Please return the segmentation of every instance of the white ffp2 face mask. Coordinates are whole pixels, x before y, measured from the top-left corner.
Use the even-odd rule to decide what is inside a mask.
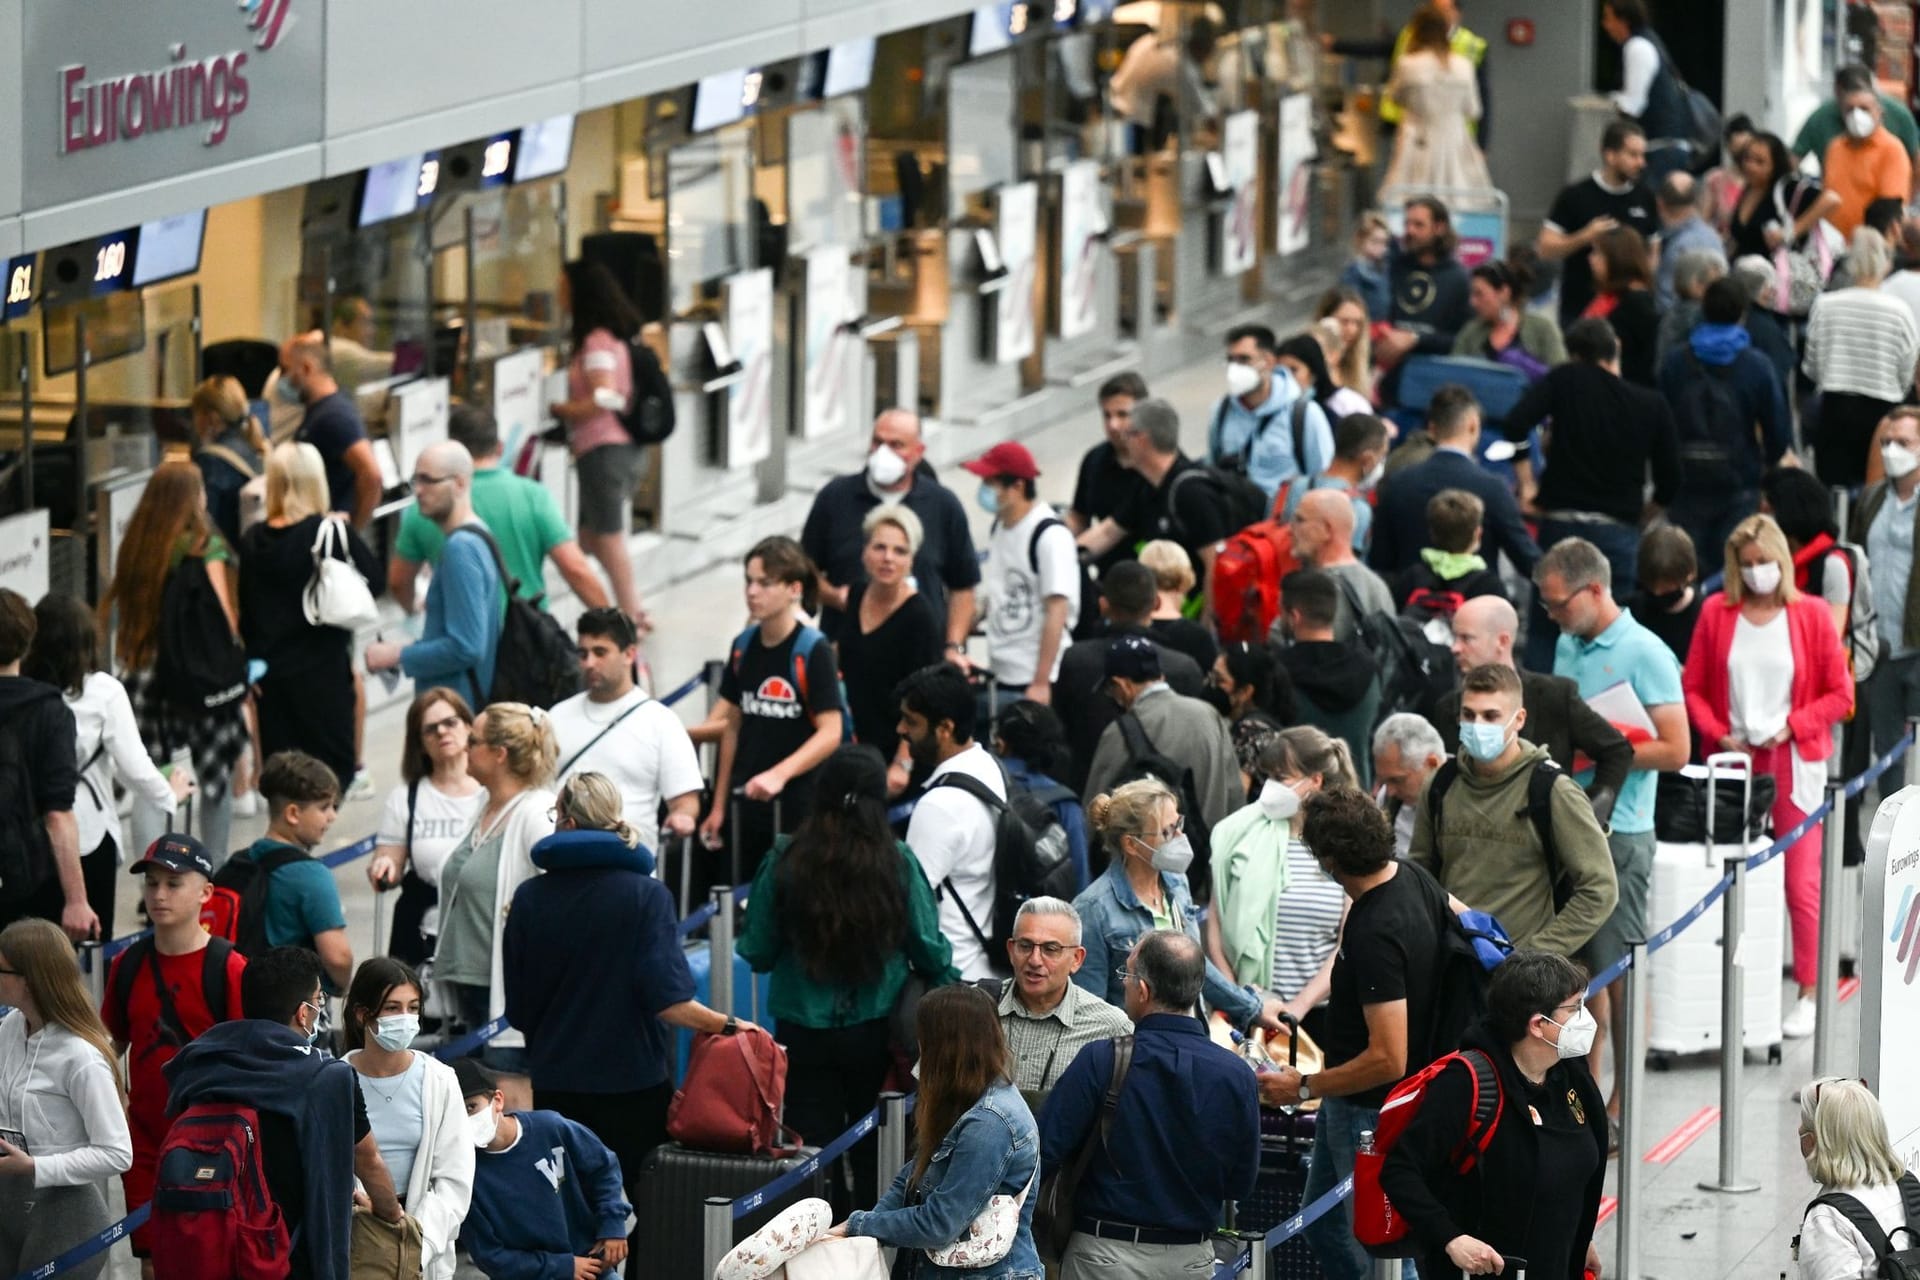
[[[1226,368],[1226,383],[1229,394],[1235,397],[1243,397],[1257,390],[1261,381],[1261,373],[1249,365],[1229,361]]]
[[[1898,480],[1912,473],[1920,464],[1920,454],[1895,441],[1889,441],[1882,446],[1882,457],[1884,469],[1889,478]]]
[[[1769,561],[1761,564],[1742,566],[1740,572],[1741,580],[1747,588],[1758,595],[1770,595],[1779,588],[1782,578],[1782,570],[1778,563]]]
[[[897,484],[907,473],[907,463],[893,448],[883,445],[872,450],[867,461],[867,474],[874,484],[884,488]]]
[[[1872,114],[1868,109],[1855,107],[1846,113],[1845,124],[1848,133],[1855,139],[1863,140],[1871,136],[1875,129],[1875,122]]]
[[[1273,821],[1290,821],[1300,810],[1301,798],[1294,788],[1274,778],[1269,778],[1264,783],[1257,801],[1264,816]]]
[[[484,1148],[494,1140],[497,1132],[497,1116],[490,1104],[468,1117],[469,1136],[476,1148]]]
[[[1556,1047],[1561,1060],[1584,1058],[1591,1050],[1597,1029],[1597,1021],[1593,1015],[1584,1005],[1563,1024],[1555,1023],[1560,1029],[1560,1035]]]

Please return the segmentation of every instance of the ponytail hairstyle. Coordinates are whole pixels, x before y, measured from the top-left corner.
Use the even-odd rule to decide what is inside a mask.
[[[1162,802],[1172,802],[1178,807],[1178,797],[1162,782],[1155,778],[1145,778],[1123,784],[1110,793],[1097,796],[1086,806],[1087,821],[1098,832],[1105,847],[1116,857],[1124,856],[1124,841],[1130,836],[1151,847],[1158,843],[1158,811]]]
[[[202,442],[212,442],[229,430],[240,430],[245,441],[256,454],[264,458],[269,446],[258,421],[252,416],[248,399],[240,382],[232,376],[220,375],[205,379],[197,386],[190,399],[190,417]],[[204,421],[217,422],[217,427],[210,432],[198,431],[198,424]]]

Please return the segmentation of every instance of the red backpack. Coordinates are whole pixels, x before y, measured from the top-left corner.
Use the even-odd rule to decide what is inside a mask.
[[[695,1037],[682,1087],[675,1094],[667,1114],[668,1135],[676,1142],[696,1150],[783,1157],[795,1152],[804,1141],[782,1122],[787,1072],[787,1053],[765,1029],[754,1026],[729,1035],[701,1034]],[[792,1141],[782,1146],[783,1135]]]
[[[1293,550],[1291,526],[1284,514],[1291,482],[1281,485],[1269,517],[1248,526],[1223,541],[1216,555],[1211,575],[1210,596],[1222,642],[1242,641],[1263,645],[1279,612],[1281,579],[1301,566]]]
[[[159,1150],[151,1208],[152,1255],[156,1280],[282,1280],[290,1271],[290,1240],[281,1209],[269,1194],[260,1157],[258,1112],[251,1108],[222,1101],[191,1106],[174,1119]]]
[[[1504,1111],[1504,1094],[1497,1067],[1488,1055],[1474,1048],[1444,1055],[1419,1072],[1402,1080],[1389,1094],[1379,1112],[1370,1148],[1364,1146],[1356,1156],[1353,1179],[1353,1228],[1356,1239],[1374,1255],[1389,1258],[1406,1256],[1407,1223],[1394,1207],[1380,1184],[1380,1173],[1388,1154],[1419,1110],[1429,1083],[1452,1062],[1463,1062],[1469,1070],[1473,1093],[1466,1131],[1449,1162],[1461,1176],[1472,1171],[1492,1141]]]

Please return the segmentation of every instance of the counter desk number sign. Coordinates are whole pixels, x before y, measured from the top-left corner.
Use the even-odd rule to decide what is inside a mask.
[[[31,255],[9,259],[6,269],[4,299],[0,303],[0,319],[15,319],[24,315],[31,309],[36,281],[36,258]]]

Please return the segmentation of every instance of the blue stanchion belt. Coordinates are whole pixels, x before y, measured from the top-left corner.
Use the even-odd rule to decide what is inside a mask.
[[[22,1273],[18,1280],[42,1280],[78,1266],[88,1261],[143,1225],[150,1214],[151,1205],[143,1205],[121,1220],[111,1225],[74,1248],[27,1272]]]
[[[1310,1225],[1324,1216],[1352,1194],[1354,1180],[1349,1175],[1311,1204],[1304,1207],[1300,1212],[1276,1225],[1264,1238],[1265,1248],[1272,1250],[1299,1235]],[[1244,1250],[1231,1261],[1218,1263],[1214,1273],[1215,1280],[1221,1280],[1244,1273],[1250,1264],[1250,1254]]]
[[[680,937],[685,938],[703,926],[717,914],[716,908],[712,902],[708,902],[688,915],[677,927],[677,932]],[[748,899],[751,888],[751,881],[733,887],[732,898],[736,904],[745,903]]]

